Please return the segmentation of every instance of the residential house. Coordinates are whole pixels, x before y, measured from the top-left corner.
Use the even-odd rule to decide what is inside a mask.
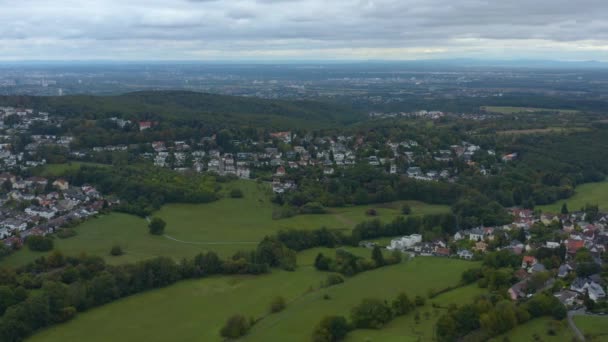
[[[527,280],[523,280],[515,284],[510,288],[509,287],[508,293],[511,299],[514,300],[518,300],[518,299],[526,297],[528,287]]]
[[[568,274],[572,271],[572,267],[570,265],[566,264],[563,264],[559,267],[557,276],[560,278],[564,278],[568,276]]]
[[[606,294],[602,286],[597,283],[592,281],[592,282],[588,283],[587,286],[587,291],[589,298],[595,302],[602,300],[606,298]]]
[[[391,240],[391,242],[387,249],[392,250],[403,250],[409,248],[422,241],[422,236],[419,234],[414,234],[407,236],[403,236],[403,237]]]
[[[57,179],[51,184],[57,189],[63,191],[67,190],[69,187],[69,182],[63,179]]]
[[[554,295],[561,303],[567,307],[570,307],[574,305],[578,296],[578,293],[568,290],[562,290],[554,294]]]
[[[464,249],[466,250],[459,250],[457,253],[458,257],[462,259],[470,260],[473,259],[474,255],[473,253],[468,250]]]
[[[482,241],[484,237],[484,232],[482,229],[476,228],[471,230],[469,236],[469,240],[474,241]]]
[[[538,261],[537,260],[534,256],[524,256],[522,260],[522,268],[526,268],[526,269],[533,266],[537,264]]]

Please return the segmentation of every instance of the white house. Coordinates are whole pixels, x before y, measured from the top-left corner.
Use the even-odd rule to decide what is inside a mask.
[[[473,258],[474,256],[474,254],[468,250],[459,250],[457,253],[457,254],[459,258],[469,260]]]
[[[406,236],[400,237],[402,238],[393,239],[387,249],[392,250],[402,250],[411,247],[417,243],[420,243],[422,240],[422,236],[419,234],[411,234],[413,235]]]
[[[484,234],[483,230],[476,228],[478,229],[472,229],[470,232],[469,236],[469,240],[474,241],[479,241],[483,240],[484,236]]]
[[[44,208],[36,207],[29,207],[25,209],[25,213],[31,216],[37,216],[49,219],[55,216],[56,212],[53,210]]]
[[[591,282],[586,284],[586,288],[588,292],[589,298],[595,302],[596,302],[605,298],[606,294],[603,288],[598,284],[594,282]]]

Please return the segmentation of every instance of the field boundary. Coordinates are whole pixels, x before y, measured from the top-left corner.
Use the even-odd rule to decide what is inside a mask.
[[[164,237],[175,242],[187,244],[198,245],[222,245],[241,244],[248,245],[257,244],[260,242],[248,241],[215,241],[205,242],[187,241],[181,240],[173,237],[169,235],[166,234],[162,236]]]

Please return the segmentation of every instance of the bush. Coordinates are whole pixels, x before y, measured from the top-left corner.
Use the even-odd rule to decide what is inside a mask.
[[[369,216],[377,216],[378,214],[377,210],[375,209],[370,209],[366,210],[366,215]]]
[[[354,327],[362,329],[378,329],[388,322],[392,319],[392,314],[391,310],[385,302],[377,299],[364,299],[359,305],[352,309],[351,313],[351,317]]]
[[[325,283],[324,284],[325,287],[328,287],[339,284],[344,282],[344,278],[342,276],[335,274],[330,274],[326,279]]]
[[[425,299],[421,296],[416,296],[414,301],[416,306],[424,306],[425,302]]]
[[[271,303],[270,308],[270,312],[272,313],[276,313],[281,311],[285,309],[286,305],[285,299],[283,297],[279,296],[278,295]]]
[[[323,318],[319,324],[318,324],[313,332],[312,338],[314,342],[331,342],[340,341],[344,339],[350,330],[350,327],[346,319],[342,316],[329,316]]]
[[[53,249],[53,241],[50,237],[38,236],[30,236],[26,238],[26,243],[31,251],[39,251],[43,252],[45,251],[49,251]]]
[[[115,245],[111,248],[110,255],[115,256],[119,256],[124,254],[123,250],[122,249],[119,245]]]
[[[305,204],[300,208],[300,212],[303,214],[322,214],[326,213],[326,210],[322,204],[317,202],[309,202]]]
[[[157,235],[163,235],[166,224],[165,221],[160,218],[156,217],[154,217],[150,222],[148,226],[150,234]]]
[[[401,209],[402,214],[405,215],[410,215],[411,213],[411,208],[408,204],[404,204]]]
[[[77,235],[77,233],[74,229],[68,228],[63,228],[58,231],[56,235],[60,238],[62,239],[66,239]]]
[[[243,198],[244,196],[244,195],[241,189],[235,188],[230,191],[230,197],[233,198]]]
[[[242,315],[237,314],[230,317],[220,331],[221,336],[227,338],[238,338],[246,335],[249,330],[251,326],[250,322]]]

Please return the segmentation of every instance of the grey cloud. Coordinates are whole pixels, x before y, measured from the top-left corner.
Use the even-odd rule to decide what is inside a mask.
[[[39,49],[45,44],[54,45],[83,46],[81,54],[88,58],[96,49],[96,42],[107,47],[106,40],[116,40],[116,49],[124,42],[130,42],[130,53],[137,54],[138,49],[143,51],[154,41],[161,45],[180,44],[185,49],[167,52],[177,57],[203,54],[207,51],[227,51],[234,55],[246,55],[254,49],[261,50],[291,51],[295,49],[316,50],[355,49],[435,49],[488,51],[507,41],[511,44],[516,40],[523,48],[534,49],[530,42],[541,40],[560,49],[573,49],[582,42],[593,41],[597,44],[596,54],[606,53],[608,42],[608,1],[602,0],[508,0],[284,0],[188,0],[174,1],[152,0],[101,0],[85,4],[75,0],[55,0],[51,6],[45,0],[33,0],[17,2],[0,0],[0,22],[0,55],[15,55],[16,45],[8,46],[6,42],[19,40],[26,56],[29,41]]]

